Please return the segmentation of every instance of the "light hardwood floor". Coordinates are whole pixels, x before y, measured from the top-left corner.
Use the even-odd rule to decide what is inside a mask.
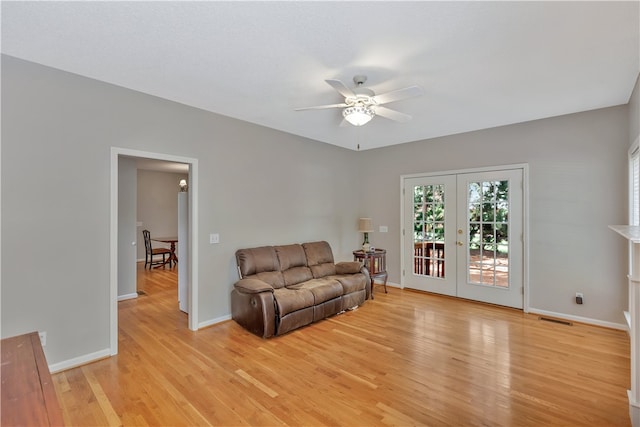
[[[147,294],[119,304],[119,355],[53,375],[66,423],[73,426],[132,425],[263,425],[342,425],[349,426],[404,425],[540,426],[544,425],[629,426],[627,390],[630,386],[629,339],[625,332],[577,324],[569,326],[542,321],[518,311],[395,288],[386,294],[377,286],[376,298],[357,309],[267,341],[253,336],[231,320],[193,333],[187,329],[187,316],[177,310],[175,270],[143,271],[139,265],[140,288]]]

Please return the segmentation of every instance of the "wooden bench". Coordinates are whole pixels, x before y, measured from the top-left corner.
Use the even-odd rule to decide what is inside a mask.
[[[37,331],[28,334],[2,339],[0,343],[1,349],[1,426],[64,426],[63,418],[41,343]]]

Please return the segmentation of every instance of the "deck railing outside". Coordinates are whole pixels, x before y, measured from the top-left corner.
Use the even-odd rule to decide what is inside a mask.
[[[485,251],[485,255],[481,260],[481,253],[480,249],[471,249],[469,255],[468,278],[470,282],[501,287],[508,287],[509,280],[508,273],[508,254],[496,253],[495,257],[491,256],[487,257]],[[430,241],[426,242],[414,242],[413,271],[414,274],[440,278],[445,278],[445,247],[444,242]]]

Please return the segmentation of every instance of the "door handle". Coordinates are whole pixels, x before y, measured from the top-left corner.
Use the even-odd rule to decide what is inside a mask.
[[[457,245],[459,246],[463,246],[464,243],[460,241],[457,241]]]

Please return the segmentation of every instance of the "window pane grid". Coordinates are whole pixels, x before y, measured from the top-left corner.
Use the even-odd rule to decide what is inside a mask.
[[[509,196],[508,192],[508,181],[484,181],[468,183],[468,218],[469,240],[467,245],[468,249],[468,267],[467,276],[470,283],[501,287],[509,287],[508,266],[509,240],[508,227]]]
[[[444,277],[444,202],[445,196],[443,183],[434,185],[414,186],[414,218],[413,229],[414,251],[414,262],[413,273],[417,275],[437,277]]]

